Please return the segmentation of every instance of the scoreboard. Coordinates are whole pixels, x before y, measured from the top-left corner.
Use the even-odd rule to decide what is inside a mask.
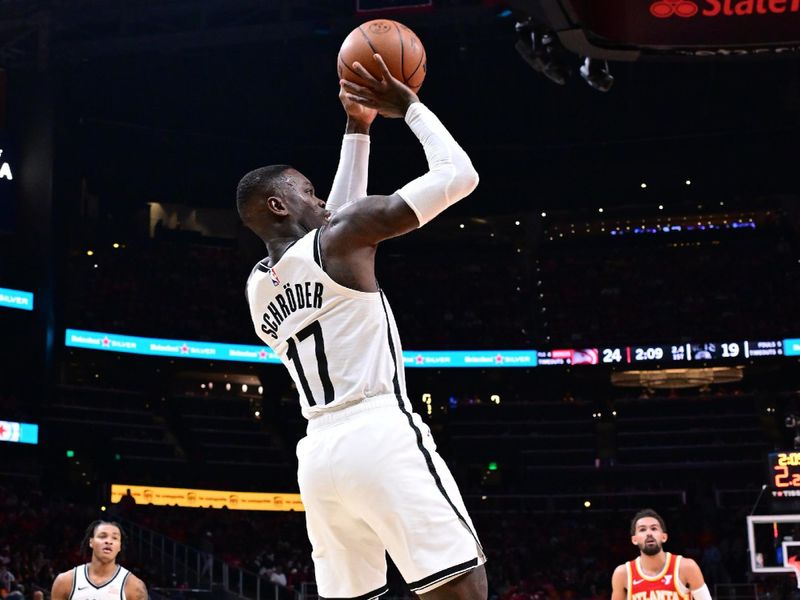
[[[772,496],[778,498],[800,498],[800,451],[782,451],[768,454],[767,467],[768,465],[768,485],[772,493]]]
[[[782,357],[784,353],[784,340],[742,340],[734,341],[638,346],[623,346],[599,348],[571,349],[558,349],[538,353],[538,365],[590,365],[599,364],[627,366],[632,365],[674,366],[713,362],[716,363],[739,362],[743,359],[771,357]]]

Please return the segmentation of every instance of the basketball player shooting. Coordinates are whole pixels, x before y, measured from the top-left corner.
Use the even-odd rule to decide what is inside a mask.
[[[59,574],[54,581],[51,593],[51,600],[94,600],[98,598],[128,600],[147,600],[148,595],[144,582],[116,562],[124,547],[124,532],[118,523],[98,520],[89,525],[81,545],[81,553],[91,552],[90,562],[77,566],[70,570]]]
[[[644,509],[636,514],[631,523],[631,542],[639,548],[640,556],[636,559],[618,566],[612,576],[612,600],[704,600],[711,600],[711,596],[700,569],[694,560],[664,551],[663,546],[668,537],[664,520],[652,509]]]
[[[469,158],[440,121],[407,86],[393,76],[379,55],[374,56],[381,77],[374,77],[357,61],[352,65],[365,84],[340,81],[340,98],[349,117],[338,169],[328,204],[317,196],[310,180],[286,164],[263,167],[246,174],[237,185],[237,206],[243,222],[264,241],[269,255],[255,266],[247,282],[246,293],[256,334],[277,353],[295,381],[303,415],[308,419],[307,434],[298,444],[298,482],[305,509],[320,598],[369,600],[387,592],[385,552],[389,554],[412,591],[431,599],[485,600],[487,593],[484,554],[454,479],[438,454],[430,430],[413,410],[407,395],[400,339],[390,305],[375,279],[375,257],[378,243],[418,228],[473,191],[479,180]],[[430,170],[390,195],[366,195],[369,126],[378,113],[389,118],[403,118],[423,146]]]

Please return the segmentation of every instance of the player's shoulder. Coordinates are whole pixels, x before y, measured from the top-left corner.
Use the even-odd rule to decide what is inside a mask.
[[[58,600],[68,598],[72,590],[74,584],[75,568],[72,568],[57,575],[53,582],[51,595],[54,600]]]
[[[613,578],[623,577],[627,578],[627,562],[618,565],[615,569],[613,573]]]
[[[700,567],[694,559],[679,555],[676,555],[675,558],[680,560],[680,564],[679,568],[682,573],[690,572],[695,571],[699,571]]]
[[[142,580],[137,576],[130,572],[129,572],[125,580],[125,595],[128,600],[146,600],[148,597],[146,586]]]

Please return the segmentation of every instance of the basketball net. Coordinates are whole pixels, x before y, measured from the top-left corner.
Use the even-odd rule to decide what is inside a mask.
[[[790,556],[787,560],[787,566],[794,570],[797,580],[797,584],[799,590],[800,588],[800,560],[794,556]]]

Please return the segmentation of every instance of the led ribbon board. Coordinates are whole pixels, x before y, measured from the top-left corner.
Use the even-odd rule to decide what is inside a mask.
[[[32,311],[34,303],[34,297],[33,293],[19,290],[4,288],[0,288],[0,307],[12,308],[17,309]]]
[[[571,365],[652,365],[656,368],[672,365],[715,363],[738,363],[745,359],[781,358],[785,356],[800,356],[800,339],[770,340],[732,340],[721,342],[644,346],[621,346],[608,348],[556,349],[546,351],[526,350],[428,351],[403,351],[404,365],[409,368],[502,368]],[[279,364],[281,360],[268,347],[261,345],[246,345],[140,337],[72,329],[67,329],[65,343],[67,347],[165,357]]]
[[[67,329],[65,343],[67,347],[71,347],[155,356],[279,364],[281,360],[268,347],[261,345],[245,345],[138,337],[107,333]],[[403,353],[404,364],[408,367],[446,368],[450,367],[469,368],[514,367],[535,367],[537,363],[536,351],[504,351],[486,350],[488,351],[407,351]]]
[[[38,430],[39,428],[37,424],[24,423],[8,421],[0,421],[0,442],[20,443],[29,444],[38,444]]]
[[[189,488],[178,488],[117,484],[111,484],[111,503],[117,503],[129,492],[137,504],[148,504],[162,506],[174,506],[194,508],[208,508],[238,510],[269,511],[290,511],[305,512],[299,494],[208,490]]]

